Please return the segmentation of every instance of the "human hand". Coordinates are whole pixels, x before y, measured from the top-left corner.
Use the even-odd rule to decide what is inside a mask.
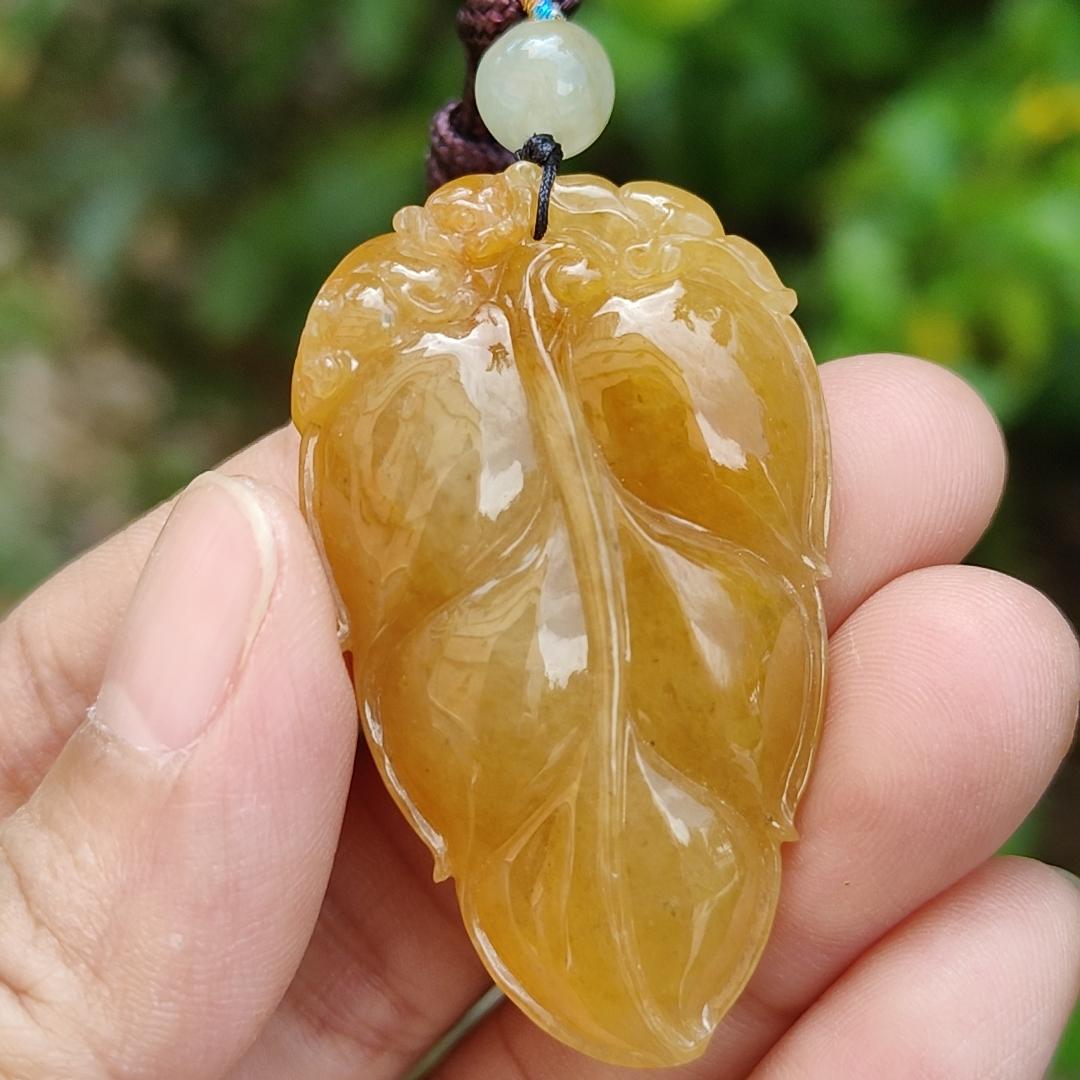
[[[0,1075],[15,1077],[399,1078],[489,984],[467,940],[449,886],[430,883],[430,857],[394,808],[365,753],[355,760],[356,709],[336,639],[333,599],[296,502],[296,435],[278,431],[189,488],[171,513],[163,506],[45,583],[0,625]],[[786,848],[783,889],[774,932],[756,975],[700,1062],[662,1075],[692,1080],[870,1077],[1029,1078],[1042,1076],[1080,985],[1080,889],[1038,862],[992,857],[1044,790],[1071,739],[1080,687],[1078,644],[1062,616],[1036,591],[994,572],[956,565],[984,530],[999,497],[1005,462],[997,426],[973,393],[945,370],[900,357],[840,360],[821,369],[835,440],[832,578],[823,591],[832,630],[828,711],[818,762],[798,819],[802,841]],[[480,1025],[435,1073],[442,1080],[597,1080],[638,1074],[582,1059],[503,1004]]]

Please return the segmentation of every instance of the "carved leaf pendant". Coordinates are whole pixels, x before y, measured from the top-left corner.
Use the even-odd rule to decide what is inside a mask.
[[[437,877],[454,876],[466,928],[494,979],[541,1027],[587,1054],[627,1066],[666,1066],[693,1059],[746,983],[765,944],[779,892],[780,844],[794,838],[793,819],[818,733],[823,696],[825,632],[816,584],[822,574],[829,478],[826,420],[813,358],[790,315],[796,301],[756,247],[724,233],[712,209],[683,191],[652,182],[615,187],[594,177],[568,177],[557,184],[547,239],[531,241],[537,170],[522,163],[500,175],[463,178],[396,216],[394,233],[361,245],[330,277],[311,310],[295,370],[293,414],[303,436],[302,485],[305,508],[340,594],[345,644],[353,655],[357,698],[370,749],[395,800],[434,853]]]

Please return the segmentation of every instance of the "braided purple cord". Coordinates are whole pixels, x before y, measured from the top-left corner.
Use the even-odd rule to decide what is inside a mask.
[[[461,101],[449,103],[433,119],[427,169],[429,189],[434,190],[448,181],[471,173],[501,171],[514,160],[514,154],[497,143],[489,133],[477,110],[474,90],[477,67],[485,51],[499,35],[526,17],[526,12],[520,0],[465,0],[457,16],[458,34],[466,50],[466,74],[464,94]],[[560,6],[563,14],[569,16],[580,7],[581,0],[562,0]]]

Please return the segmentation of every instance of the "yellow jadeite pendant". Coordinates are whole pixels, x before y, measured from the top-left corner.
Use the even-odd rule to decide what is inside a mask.
[[[626,1066],[668,1066],[694,1059],[746,983],[766,942],[779,892],[781,844],[794,838],[793,818],[820,726],[826,636],[816,584],[822,573],[829,486],[827,425],[814,363],[791,314],[796,300],[755,247],[724,232],[712,209],[688,193],[655,182],[616,187],[591,175],[565,178],[555,184],[547,236],[532,240],[539,170],[523,161],[500,174],[467,176],[396,216],[393,233],[361,245],[332,274],[311,310],[294,372],[293,417],[303,436],[301,475],[304,506],[337,587],[367,743],[396,802],[434,854],[436,877],[454,877],[465,926],[494,980],[539,1026],[589,1055]]]

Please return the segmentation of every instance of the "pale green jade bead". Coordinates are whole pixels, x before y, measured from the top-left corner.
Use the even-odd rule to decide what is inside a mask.
[[[498,38],[483,56],[476,75],[475,93],[478,110],[491,135],[507,149],[518,151],[533,134],[549,134],[561,145],[565,158],[579,154],[597,140],[609,121],[614,106],[615,88],[613,69],[603,47],[595,37],[577,24],[561,20],[529,20],[516,25]]]

